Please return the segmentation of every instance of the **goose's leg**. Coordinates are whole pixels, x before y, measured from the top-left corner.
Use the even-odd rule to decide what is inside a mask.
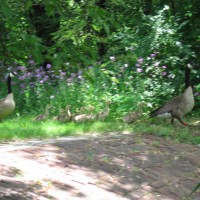
[[[174,118],[172,117],[171,122],[172,126],[174,123]]]
[[[182,121],[181,117],[179,116],[175,117],[177,118],[179,122],[185,126],[188,126],[188,124]]]

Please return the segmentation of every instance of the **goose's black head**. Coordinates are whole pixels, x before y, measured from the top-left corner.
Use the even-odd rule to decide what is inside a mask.
[[[9,75],[11,78],[16,76],[18,74],[15,72],[10,72]]]
[[[8,86],[8,94],[12,93],[11,80],[12,77],[16,76],[16,72],[10,72],[8,76],[7,82]]]
[[[191,69],[194,67],[190,64],[187,64],[185,71],[185,88],[189,88],[187,87],[191,86],[190,77]]]

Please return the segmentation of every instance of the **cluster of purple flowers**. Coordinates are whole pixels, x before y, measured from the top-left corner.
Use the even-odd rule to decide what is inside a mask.
[[[61,80],[65,82],[69,85],[76,81],[80,81],[84,80],[83,75],[83,71],[80,70],[76,73],[72,73],[66,74],[68,73],[64,70],[60,70],[56,72],[54,70],[51,64],[47,64],[45,69],[41,66],[42,67],[37,67],[34,60],[32,60],[32,59],[27,62],[29,66],[17,65],[15,62],[15,66],[13,66],[9,67],[10,71],[16,71],[18,75],[18,83],[21,90],[21,93],[24,93],[25,90],[29,88],[35,88],[36,86],[40,86],[45,84],[52,85],[52,83],[57,82]],[[13,81],[13,85],[17,83]]]
[[[143,58],[139,58],[138,57],[137,62],[135,66],[137,67],[136,70],[137,73],[142,73],[143,71],[143,67],[146,66],[148,67],[150,61],[150,64],[153,64],[154,67],[159,67],[160,63],[161,62],[157,62],[156,63],[155,58],[157,54],[155,53],[153,53],[145,59]],[[162,76],[166,76],[167,75],[166,68],[167,70],[167,66],[163,65],[164,66],[161,66],[162,71],[161,74]]]

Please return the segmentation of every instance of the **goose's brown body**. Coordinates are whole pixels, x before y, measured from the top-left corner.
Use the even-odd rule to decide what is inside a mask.
[[[101,121],[103,121],[109,116],[110,112],[109,106],[111,103],[111,101],[106,101],[106,103],[105,101],[106,105],[105,109],[97,114],[97,119]]]
[[[45,113],[43,114],[41,114],[37,116],[32,120],[34,121],[40,121],[47,120],[49,117],[49,110],[51,107],[51,105],[47,104],[45,108]]]
[[[72,106],[69,105],[67,106],[66,107],[66,114],[65,112],[59,115],[58,117],[58,121],[63,122],[70,122],[72,118],[72,113],[71,115],[70,108]]]
[[[190,86],[186,88],[183,94],[174,98],[159,108],[155,110],[150,113],[150,117],[158,116],[159,117],[171,117],[173,121],[174,117],[175,118],[179,120],[183,125],[187,125],[186,123],[182,121],[182,117],[192,110],[194,106],[194,100],[193,91],[191,86]]]
[[[0,120],[3,119],[12,113],[15,108],[15,102],[13,98],[13,93],[11,93],[7,95],[6,98],[5,98],[1,100],[0,101]]]
[[[139,104],[138,102],[137,111],[130,112],[128,113],[124,116],[123,116],[122,120],[126,123],[133,123],[142,117],[143,113],[143,108],[145,104],[144,102],[140,102]]]
[[[7,79],[8,89],[8,93],[6,97],[0,100],[0,120],[4,119],[6,117],[12,113],[15,108],[15,102],[13,96],[11,84],[11,78],[16,74],[14,73],[10,73]]]
[[[81,114],[74,116],[74,119],[73,117],[74,122],[82,123],[83,122],[91,122],[97,119],[97,116],[96,115],[88,114]]]

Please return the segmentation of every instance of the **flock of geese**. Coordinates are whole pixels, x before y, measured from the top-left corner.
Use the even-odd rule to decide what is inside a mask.
[[[171,122],[173,125],[174,119],[176,119],[185,126],[189,125],[181,119],[189,112],[193,109],[195,103],[194,98],[192,86],[190,84],[190,73],[192,66],[188,64],[185,71],[185,89],[183,93],[179,96],[175,97],[168,101],[163,105],[149,113],[149,117],[171,117]],[[55,121],[66,122],[71,122],[69,121],[78,122],[88,122],[101,120],[102,121],[106,119],[109,115],[110,111],[109,106],[112,101],[106,101],[105,104],[106,105],[104,110],[96,114],[92,114],[78,113],[75,114],[70,112],[70,105],[67,105],[65,109],[60,109],[59,114],[51,119]],[[11,80],[15,73],[10,73],[8,76],[7,81],[8,93],[6,97],[0,100],[0,120],[5,118],[12,113],[15,108],[15,103],[12,90],[11,84]],[[138,111],[130,112],[123,116],[122,120],[126,123],[132,123],[136,121],[142,116],[142,109],[145,104],[141,101],[138,105]],[[44,113],[37,116],[32,121],[41,121],[45,120],[50,119],[49,111],[52,106],[48,104],[45,109]]]
[[[58,121],[63,123],[72,121],[78,123],[88,122],[99,121],[104,121],[109,115],[110,111],[109,106],[111,102],[112,101],[106,101],[105,104],[105,109],[102,111],[96,114],[89,114],[83,113],[86,109],[87,108],[83,107],[80,109],[80,113],[71,113],[70,109],[71,107],[71,105],[67,105],[65,109],[60,109],[59,114],[56,116],[52,116],[54,117],[50,118],[49,110],[53,107],[49,104],[47,104],[45,109],[44,113],[36,116],[33,120],[34,121],[41,121],[45,120],[50,119],[54,121]],[[95,108],[91,106],[90,106],[89,110],[91,111]]]

